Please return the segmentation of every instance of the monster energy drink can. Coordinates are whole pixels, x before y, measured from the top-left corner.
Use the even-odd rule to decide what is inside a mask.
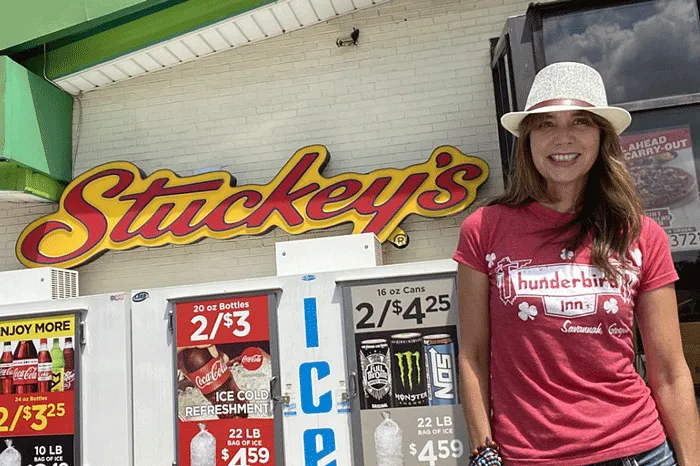
[[[391,335],[390,341],[392,358],[393,399],[395,407],[428,406],[429,401],[427,388],[425,358],[421,334],[417,333],[400,333]]]
[[[434,335],[428,335],[423,337],[424,346],[427,362],[428,391],[430,400],[430,405],[450,405],[459,403],[458,396],[458,391],[455,350],[453,340],[449,334],[436,334]]]
[[[362,383],[362,388],[361,409],[372,409],[387,408],[391,407],[391,400],[392,396],[391,385],[391,362],[389,350],[389,346],[386,339],[372,339],[361,341],[359,354],[360,360]]]

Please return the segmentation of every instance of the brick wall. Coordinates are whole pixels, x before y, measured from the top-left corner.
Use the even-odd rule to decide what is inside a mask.
[[[486,160],[492,169],[490,179],[479,191],[480,197],[500,192],[502,184],[489,56],[489,39],[500,34],[506,17],[524,13],[528,2],[501,0],[393,0],[387,4],[308,28],[85,94],[75,106],[76,174],[108,161],[125,160],[134,162],[147,173],[166,167],[183,176],[212,166],[232,172],[240,184],[267,183],[298,148],[310,144],[325,144],[332,156],[324,173],[328,176],[347,171],[365,172],[382,167],[402,167],[425,161],[436,146],[449,144]],[[291,237],[278,230],[261,237],[244,237],[223,241],[205,240],[197,244],[109,253],[81,268],[81,293],[88,294],[268,275],[275,274],[274,243]],[[463,215],[438,220],[410,217],[402,226],[412,239],[409,248],[400,250],[384,245],[384,263],[395,263],[447,258],[452,254]],[[13,251],[18,234],[31,219],[56,209],[53,205],[0,203],[0,271],[20,268]],[[361,30],[359,47],[336,48],[335,38],[348,35],[354,26]],[[303,238],[348,233],[350,227],[340,227],[322,232],[305,234]]]

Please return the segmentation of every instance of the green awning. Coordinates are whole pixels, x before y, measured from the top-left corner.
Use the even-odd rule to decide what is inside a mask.
[[[2,167],[0,189],[39,196],[46,199],[56,200],[60,194],[61,188],[72,179],[72,114],[73,98],[44,79],[32,73],[7,57],[0,57],[0,163]]]

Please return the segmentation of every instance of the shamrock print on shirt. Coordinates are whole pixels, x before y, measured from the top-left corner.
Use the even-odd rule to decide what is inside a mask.
[[[618,303],[616,299],[615,298],[611,298],[605,302],[603,306],[607,313],[617,314],[618,310]]]
[[[521,320],[526,321],[529,319],[532,320],[539,314],[535,306],[530,304],[526,302],[521,302],[519,306],[519,311],[518,316]]]
[[[488,262],[488,266],[490,269],[493,265],[496,259],[496,255],[494,253],[490,253],[485,256],[485,260]]]
[[[573,259],[574,253],[574,252],[565,248],[561,250],[561,252],[560,256],[562,260],[569,260]]]

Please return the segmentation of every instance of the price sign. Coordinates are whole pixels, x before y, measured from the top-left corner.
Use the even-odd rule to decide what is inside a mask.
[[[7,320],[0,321],[0,335],[6,336],[0,359],[0,438],[9,442],[0,444],[0,465],[5,458],[21,458],[23,466],[76,466],[75,449],[76,400],[74,391],[81,378],[77,372],[79,352],[74,349],[77,339],[75,324],[76,316],[71,314],[57,316]]]
[[[38,433],[47,434],[61,434],[72,433],[74,422],[73,411],[67,411],[66,406],[72,402],[72,393],[62,393],[51,397],[53,401],[33,403],[29,401],[34,397],[15,396],[14,400],[10,400],[4,405],[0,407],[0,436],[4,433],[13,433],[19,435],[33,435]]]
[[[364,464],[368,466],[377,466],[385,463],[421,466],[452,465],[464,464],[466,427],[459,403],[457,359],[458,349],[456,296],[454,278],[410,279],[388,283],[369,284],[351,287],[346,311],[352,313],[357,372],[360,376],[360,417]]]
[[[274,438],[273,407],[270,395],[270,382],[272,375],[272,357],[270,351],[268,295],[233,297],[176,304],[177,364],[178,442],[180,466],[253,466],[274,464]]]
[[[426,463],[432,466],[438,465],[440,461],[446,460],[452,458],[461,458],[464,454],[464,446],[461,440],[457,439],[444,439],[435,441],[431,440],[426,441],[422,446],[412,442],[409,446],[409,453],[421,463]]]
[[[383,329],[414,329],[419,327],[442,326],[456,323],[456,313],[454,307],[454,287],[452,279],[440,279],[406,283],[398,283],[371,285],[352,288],[351,293],[354,312],[353,317],[357,333]]]
[[[263,464],[267,464],[270,459],[270,452],[268,448],[264,447],[253,447],[247,448],[243,447],[235,450],[235,453],[230,453],[230,449],[226,448],[222,449],[221,453],[221,457],[224,462],[227,462],[227,466],[249,466]]]
[[[178,346],[184,346],[227,343],[235,341],[254,341],[265,340],[269,333],[267,311],[268,302],[266,295],[242,298],[227,298],[189,303],[177,304],[177,330]],[[255,320],[255,326],[251,323]]]

